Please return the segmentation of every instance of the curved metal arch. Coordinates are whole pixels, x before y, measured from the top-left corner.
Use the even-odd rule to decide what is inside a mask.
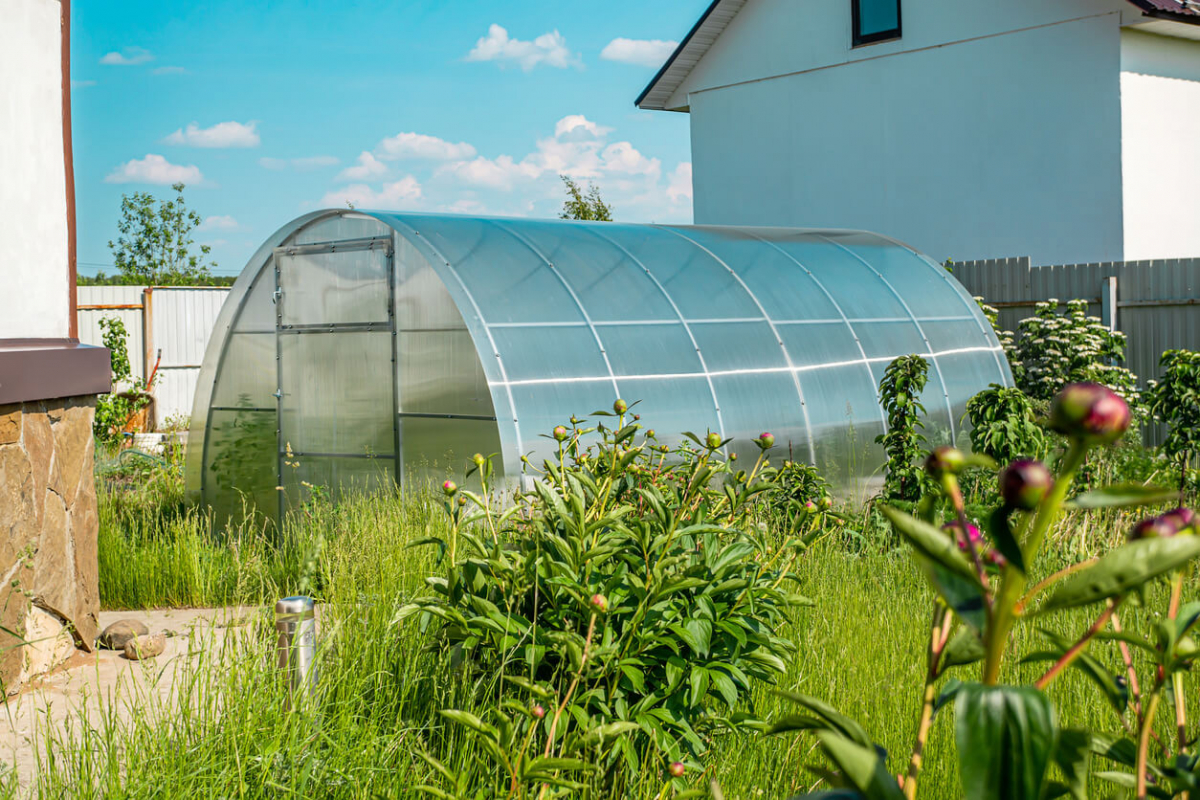
[[[763,305],[741,277],[721,259],[710,250],[672,227],[655,225],[659,229],[668,231],[690,243],[716,261],[730,273],[756,305],[774,335],[788,365],[800,401],[802,414],[804,420],[810,464],[816,464],[815,451],[812,428],[803,391],[795,365],[773,321]]]
[[[723,417],[719,402],[707,363],[689,324],[673,299],[662,284],[644,264],[640,259],[635,256],[625,247],[606,235],[589,226],[585,229],[593,235],[606,241],[621,252],[634,263],[638,265],[655,285],[671,307],[682,325],[696,352],[713,400],[714,408],[716,413],[719,433],[723,442],[727,437]]]
[[[846,253],[863,265],[878,277],[901,304],[917,329],[926,346],[929,357],[933,364],[943,391],[943,395],[949,419],[951,442],[956,438],[954,415],[948,392],[948,388],[935,352],[923,329],[904,298],[884,276],[864,259],[842,244],[823,234],[815,233],[822,239]]]
[[[518,459],[523,455],[521,449],[523,440],[521,436],[519,419],[516,406],[504,362],[480,307],[473,295],[454,266],[436,246],[426,237],[422,236],[418,230],[397,215],[391,217],[384,224],[390,225],[399,232],[398,225],[407,229],[413,238],[407,237],[412,244],[418,248],[427,247],[442,263],[454,278],[459,287],[471,305],[473,312],[479,321],[496,361],[505,390],[513,423],[515,439],[516,455]]]
[[[493,219],[488,222],[511,236],[536,255],[547,266],[571,297],[592,334],[607,369],[615,395],[614,400],[621,397],[619,386],[602,340],[586,309],[575,292],[573,288],[549,258],[524,236],[516,232],[501,222]]]
[[[849,331],[862,358],[862,363],[873,386],[875,382],[869,360],[853,325],[838,302],[819,279],[800,261],[773,242],[750,231],[749,234],[758,240],[768,245],[787,258],[803,270],[813,281],[834,307]],[[884,432],[888,430],[887,416],[882,407],[876,402]]]

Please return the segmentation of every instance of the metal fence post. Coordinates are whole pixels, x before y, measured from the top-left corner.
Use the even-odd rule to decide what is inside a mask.
[[[278,666],[285,674],[288,692],[288,708],[299,705],[305,697],[311,696],[317,679],[317,668],[315,662],[316,636],[315,606],[312,598],[305,596],[293,596],[279,600],[275,606]]]
[[[1118,331],[1117,276],[1110,276],[1105,278],[1101,293],[1102,321],[1110,331]]]

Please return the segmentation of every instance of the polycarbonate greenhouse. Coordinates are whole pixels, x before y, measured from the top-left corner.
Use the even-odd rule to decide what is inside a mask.
[[[494,454],[506,476],[520,476],[524,454],[536,465],[553,450],[547,435],[555,426],[625,399],[665,444],[680,441],[682,431],[719,432],[743,458],[757,454],[751,439],[764,430],[775,434],[779,455],[816,463],[834,484],[847,488],[878,474],[884,458],[874,439],[886,424],[875,388],[889,361],[902,354],[921,353],[931,361],[925,398],[931,439],[959,440],[966,399],[991,383],[1012,384],[996,335],[975,303],[941,265],[892,240],[864,232],[546,221],[341,210],[311,213],[285,226],[258,250],[232,289],[210,341],[196,391],[188,460],[188,489],[221,512],[247,500],[270,512],[304,498],[313,486],[333,489],[455,470],[474,453]]]

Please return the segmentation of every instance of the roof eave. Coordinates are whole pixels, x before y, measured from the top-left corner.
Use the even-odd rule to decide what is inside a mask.
[[[685,73],[673,87],[660,87],[664,78],[670,74],[680,56],[688,49],[697,33],[703,28],[717,8],[728,0],[713,0],[706,10],[655,75],[638,96],[634,103],[636,107],[645,110],[688,111],[687,105],[668,107],[667,103],[686,74],[690,73],[691,67],[688,67]]]

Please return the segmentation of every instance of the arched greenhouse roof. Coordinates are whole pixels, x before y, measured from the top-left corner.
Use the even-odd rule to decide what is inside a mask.
[[[931,364],[925,399],[931,435],[956,440],[966,399],[991,383],[1012,384],[996,335],[976,304],[943,267],[896,241],[859,231],[597,223],[342,210],[311,213],[283,227],[256,253],[233,288],[212,336],[196,392],[188,472],[189,489],[223,509],[247,496],[265,508],[303,496],[305,488],[457,468],[474,452],[496,453],[506,474],[520,474],[522,454],[538,465],[553,445],[544,435],[574,415],[584,417],[623,397],[666,444],[685,431],[716,431],[749,456],[756,434],[771,430],[781,453],[818,465],[834,483],[846,485],[878,473],[884,457],[872,440],[886,425],[875,391],[886,365],[900,354],[921,353]]]

